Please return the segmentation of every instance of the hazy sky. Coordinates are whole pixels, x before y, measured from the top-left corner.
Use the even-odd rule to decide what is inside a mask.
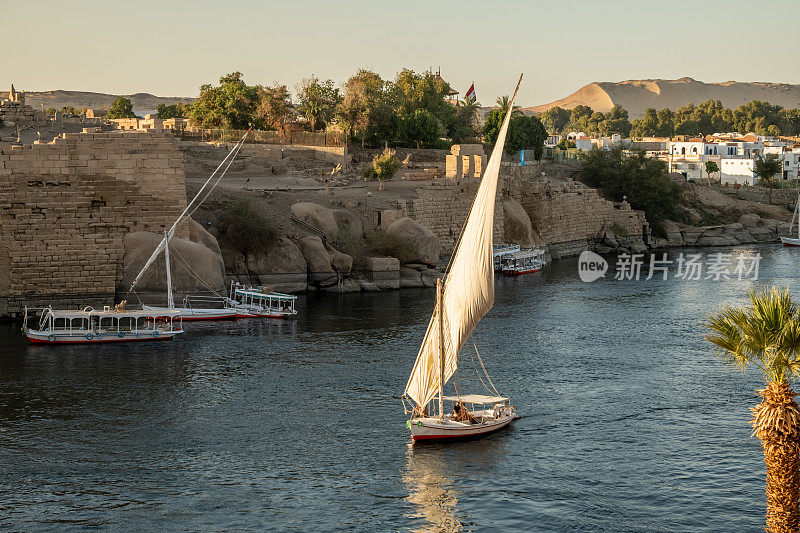
[[[440,67],[444,78],[463,94],[474,79],[479,101],[486,105],[512,90],[519,72],[526,73],[518,102],[524,106],[542,104],[567,95],[589,82],[689,76],[702,81],[769,81],[800,84],[800,39],[796,26],[800,13],[800,1],[679,0],[667,1],[499,0],[495,2],[418,0],[372,1],[141,0],[127,2],[108,0],[39,0],[33,1],[1,0],[3,50],[0,61],[0,86],[4,91],[12,81],[21,90],[67,89],[124,94],[147,92],[163,96],[196,96],[201,83],[217,82],[220,76],[239,69],[249,84],[281,82],[293,89],[300,79],[312,74],[341,83],[360,67],[372,68],[388,79],[405,66],[417,71]]]

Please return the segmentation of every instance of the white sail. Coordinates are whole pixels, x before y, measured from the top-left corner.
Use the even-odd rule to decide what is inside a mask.
[[[417,405],[423,406],[433,399],[439,388],[439,348],[441,342],[444,346],[444,384],[448,381],[457,368],[457,354],[479,321],[491,308],[494,302],[493,233],[494,209],[500,165],[512,109],[516,88],[507,112],[450,267],[446,275],[443,294],[443,336],[439,332],[438,311],[435,310],[428,327],[405,392]]]

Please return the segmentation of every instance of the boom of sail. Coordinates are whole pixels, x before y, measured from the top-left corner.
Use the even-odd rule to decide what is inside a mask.
[[[494,210],[500,165],[514,100],[519,86],[518,82],[470,212],[444,283],[441,305],[437,305],[429,324],[404,393],[419,406],[425,406],[432,400],[444,385],[456,371],[458,353],[478,322],[492,308],[494,301],[493,233]],[[439,308],[443,314],[440,328]]]

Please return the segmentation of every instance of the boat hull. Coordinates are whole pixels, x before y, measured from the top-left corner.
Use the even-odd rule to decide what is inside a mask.
[[[150,333],[131,334],[127,332],[122,338],[117,334],[112,333],[100,335],[61,335],[38,331],[27,330],[24,333],[31,343],[38,344],[91,344],[119,342],[137,342],[161,340],[171,340],[176,334],[183,333],[180,330],[160,333],[158,336],[154,336]]]
[[[434,419],[412,419],[410,422],[411,433],[413,441],[436,441],[459,440],[478,438],[500,430],[506,427],[512,422],[520,416],[514,414],[513,415],[482,423],[469,425],[452,423],[453,422],[441,424]]]
[[[287,319],[297,315],[295,313],[268,311],[261,311],[241,309],[236,309],[236,318],[272,318]]]
[[[781,241],[784,246],[800,246],[800,238],[799,238],[780,237]]]
[[[542,270],[542,267],[537,267],[535,268],[523,270],[505,270],[502,272],[506,275],[512,276],[516,276],[535,272]]]
[[[205,321],[232,320],[237,318],[237,313],[235,309],[228,308],[224,309],[183,308],[168,308],[144,305],[143,310],[161,311],[170,309],[175,310],[180,312],[183,321]]]

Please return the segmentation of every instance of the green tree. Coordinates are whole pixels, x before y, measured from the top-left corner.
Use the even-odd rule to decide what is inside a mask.
[[[704,337],[716,347],[715,351],[725,364],[744,371],[752,364],[762,372],[767,386],[757,392],[763,401],[752,409],[753,417],[751,421],[754,435],[760,440],[767,469],[766,484],[767,505],[766,530],[774,533],[796,531],[800,522],[799,504],[800,500],[800,413],[791,384],[800,372],[800,318],[797,306],[788,289],[782,290],[773,287],[769,289],[747,291],[749,305],[745,307],[724,306],[718,313],[709,314],[702,324],[710,332]]]
[[[159,119],[180,118],[185,118],[188,110],[184,104],[180,103],[176,103],[167,105],[162,103],[157,105],[156,109]]]
[[[417,110],[424,110],[435,117],[446,128],[450,123],[454,114],[454,108],[447,100],[451,86],[440,77],[428,72],[419,74],[409,69],[403,69],[395,78],[388,88],[391,104],[397,114],[401,116],[411,115]]]
[[[715,161],[707,161],[705,164],[705,168],[706,172],[709,176],[709,180],[711,176],[711,175],[720,171],[720,169],[718,165]]]
[[[504,117],[509,108],[510,102],[510,95],[505,95],[500,97],[497,97],[496,102],[498,109]],[[520,110],[519,106],[514,106],[512,112],[512,116],[518,115],[522,113]]]
[[[621,146],[616,146],[609,150],[601,150],[596,148],[583,154],[582,168],[578,173],[579,179],[590,186],[602,188],[606,195],[616,201],[621,201],[626,197],[632,208],[643,210],[648,221],[654,229],[661,230],[661,221],[676,216],[676,207],[681,200],[682,194],[681,188],[667,177],[665,163],[657,159],[648,157],[644,151],[625,149]]]
[[[476,128],[478,117],[478,111],[480,104],[473,98],[464,101],[458,102],[456,106],[453,118],[447,129],[448,136],[456,143],[461,142],[476,135]]]
[[[417,109],[412,113],[403,117],[400,130],[402,139],[410,143],[416,143],[417,148],[427,145],[432,147],[439,136],[440,124],[438,120],[430,113],[423,109]]]
[[[773,190],[777,185],[776,175],[780,174],[782,170],[781,163],[776,157],[770,156],[764,158],[759,158],[754,161],[754,168],[753,173],[758,179],[758,184],[767,187],[769,190],[768,203],[772,203]]]
[[[636,137],[654,137],[658,135],[659,129],[658,116],[657,111],[653,108],[646,108],[643,115],[642,119],[637,119],[632,121],[632,129],[631,134]]]
[[[107,116],[109,119],[136,118],[136,116],[133,110],[131,101],[128,99],[120,96],[114,100]]]
[[[198,124],[205,127],[224,127],[236,129],[246,129],[253,123],[254,113],[259,101],[259,92],[257,87],[247,85],[242,78],[242,73],[237,71],[222,77],[219,80],[220,85],[216,87],[206,83],[200,87],[200,94],[198,99],[192,106],[189,115]]]
[[[558,106],[555,106],[543,112],[538,116],[542,123],[550,134],[559,134],[564,131],[570,120],[571,112]]]
[[[533,116],[528,116],[521,115],[512,117],[509,124],[509,129],[506,144],[506,151],[510,154],[514,154],[523,149],[534,149],[535,160],[540,160],[542,156],[544,147],[544,142],[547,138],[547,132],[544,126],[538,118]]]
[[[299,102],[298,111],[305,117],[313,133],[318,125],[323,127],[332,119],[341,100],[338,88],[335,88],[332,80],[321,81],[315,76],[303,80],[297,88]]]
[[[383,185],[384,181],[390,180],[400,168],[401,163],[396,156],[396,152],[392,149],[386,148],[382,153],[375,156],[372,161],[372,167],[368,169],[368,176],[379,180],[379,190],[383,190]]]
[[[260,86],[257,88],[258,98],[258,104],[255,110],[255,115],[263,123],[266,128],[280,132],[282,136],[287,134],[288,125],[294,120],[294,109],[289,92],[285,85],[276,84],[272,86]]]
[[[386,93],[386,82],[375,72],[361,68],[357,73],[348,79],[344,87],[344,95],[337,111],[337,119],[349,135],[350,131],[356,131],[361,138],[362,146],[366,143],[369,131],[375,132],[380,127],[376,122],[385,116],[386,108],[389,108]],[[377,108],[383,108],[379,112]]]

